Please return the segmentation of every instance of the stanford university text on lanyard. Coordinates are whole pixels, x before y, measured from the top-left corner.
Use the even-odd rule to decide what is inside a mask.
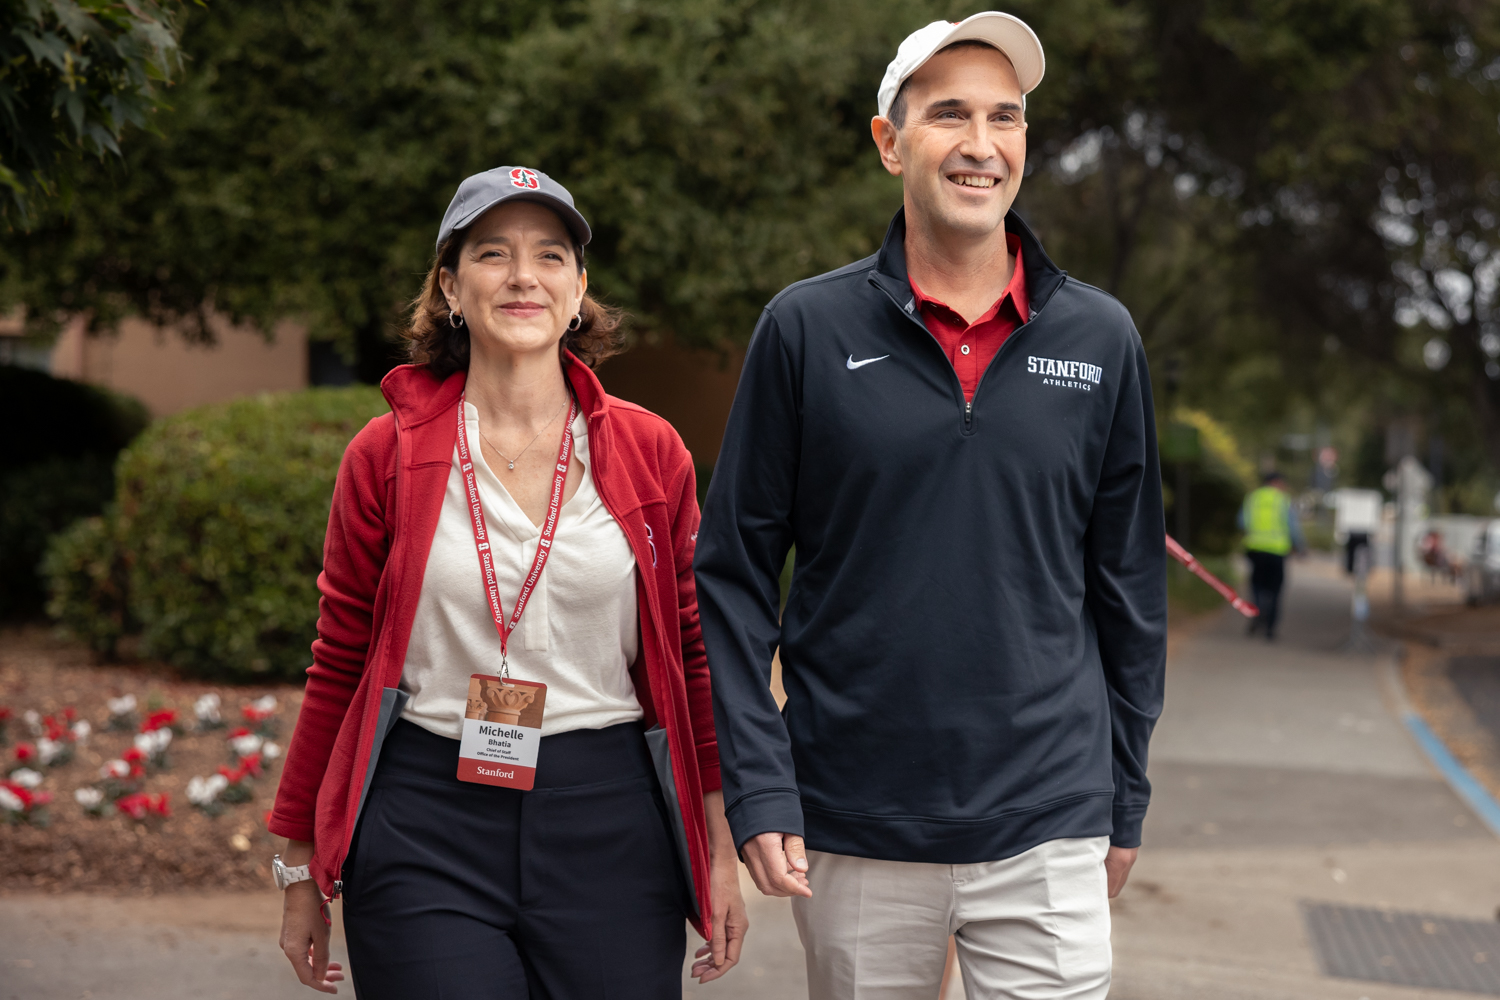
[[[534,785],[546,688],[542,683],[510,679],[508,667],[508,643],[544,570],[553,543],[573,447],[572,426],[579,410],[576,398],[572,398],[553,474],[552,490],[533,561],[508,620],[504,614],[498,588],[492,548],[467,437],[464,395],[457,407],[457,447],[484,590],[502,648],[501,675],[471,674],[460,748],[458,779],[526,790]]]

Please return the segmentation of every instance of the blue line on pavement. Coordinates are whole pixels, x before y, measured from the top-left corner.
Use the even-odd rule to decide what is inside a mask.
[[[1466,802],[1493,833],[1500,837],[1500,805],[1468,770],[1455,758],[1447,747],[1418,715],[1409,711],[1404,714],[1404,721],[1426,753],[1456,793]]]

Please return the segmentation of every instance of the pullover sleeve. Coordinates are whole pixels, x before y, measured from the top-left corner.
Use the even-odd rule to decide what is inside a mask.
[[[737,846],[765,831],[803,835],[803,818],[788,732],[770,690],[772,659],[780,637],[780,574],[794,538],[790,521],[800,456],[800,403],[795,376],[775,316],[764,312],[750,344],[707,498],[695,559],[702,633],[713,675],[713,704],[727,817]]]
[[[1095,627],[1108,693],[1112,727],[1114,800],[1112,846],[1138,847],[1151,789],[1146,774],[1148,741],[1163,704],[1166,645],[1166,551],[1160,472],[1149,373],[1143,347],[1135,336],[1133,356],[1125,366],[1086,539],[1085,558],[1086,599]]]
[[[313,842],[316,800],[337,736],[364,670],[372,626],[375,595],[388,552],[385,507],[387,482],[381,462],[372,452],[369,435],[375,433],[379,418],[346,449],[336,478],[324,548],[323,570],[318,579],[320,597],[318,625],[302,705],[288,749],[268,828],[274,835]],[[381,427],[393,434],[393,424]]]

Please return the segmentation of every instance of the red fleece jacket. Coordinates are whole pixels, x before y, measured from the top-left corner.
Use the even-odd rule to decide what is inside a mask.
[[[368,423],[347,448],[336,480],[325,544],[318,631],[300,715],[291,740],[269,827],[272,834],[315,843],[312,871],[325,894],[336,895],[362,797],[384,690],[398,686],[456,443],[455,410],[467,376],[461,371],[440,382],[424,367],[403,365],[381,383],[392,412]],[[590,369],[569,355],[566,372],[587,420],[595,489],[630,541],[636,561],[642,651],[631,671],[647,728],[660,724],[667,732],[673,775],[684,822],[700,919],[694,923],[703,933],[711,917],[703,793],[721,788],[708,670],[701,636],[692,564],[699,519],[692,457],[668,422],[636,405],[606,395]],[[485,613],[476,579],[476,615]]]

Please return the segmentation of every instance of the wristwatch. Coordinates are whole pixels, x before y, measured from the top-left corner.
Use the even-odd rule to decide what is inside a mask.
[[[312,878],[308,865],[291,867],[284,864],[279,854],[273,857],[272,867],[275,883],[278,890],[285,890],[289,885]]]

